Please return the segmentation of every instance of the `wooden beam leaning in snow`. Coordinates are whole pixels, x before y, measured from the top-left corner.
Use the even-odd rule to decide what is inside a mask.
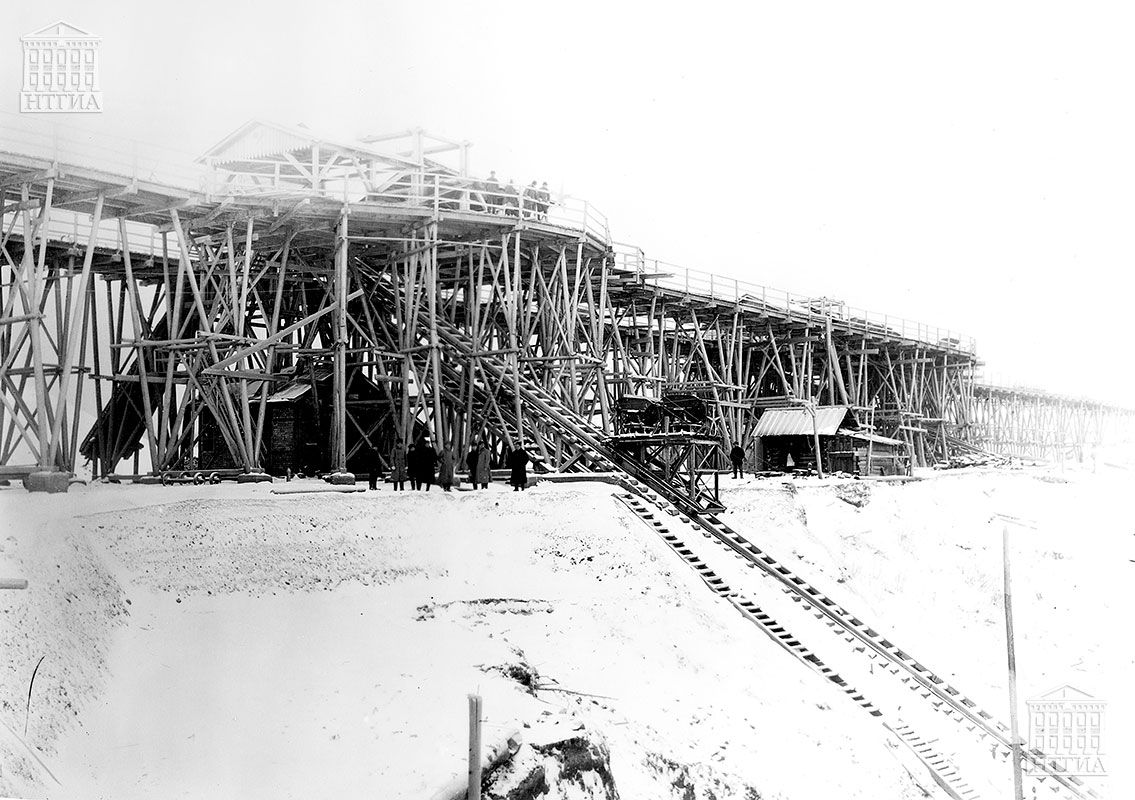
[[[481,768],[482,774],[490,772],[508,760],[517,753],[521,746],[523,741],[521,733],[518,729],[514,729],[506,736],[500,739],[488,749],[481,761]],[[468,778],[463,776],[454,778],[430,796],[430,800],[466,800],[468,793]]]
[[[482,767],[481,763],[482,737],[481,721],[482,709],[482,699],[479,695],[469,694],[469,760],[467,800],[481,800],[481,787]]]

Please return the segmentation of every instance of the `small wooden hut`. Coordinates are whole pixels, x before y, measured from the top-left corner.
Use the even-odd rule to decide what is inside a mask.
[[[816,469],[817,439],[821,463],[825,473],[841,472],[854,475],[908,475],[910,462],[907,444],[902,441],[885,437],[864,429],[858,422],[852,409],[847,406],[821,406],[813,409],[804,407],[770,408],[764,411],[758,421],[754,434],[759,446],[759,465],[761,469],[777,471]]]

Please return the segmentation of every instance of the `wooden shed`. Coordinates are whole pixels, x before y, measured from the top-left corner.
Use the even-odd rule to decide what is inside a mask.
[[[790,471],[816,468],[816,439],[825,473],[840,472],[857,475],[884,475],[907,474],[909,470],[909,453],[905,442],[885,437],[863,429],[849,406],[821,406],[813,409],[802,407],[766,409],[759,419],[754,434],[759,446],[760,469]]]
[[[310,369],[285,370],[282,375],[291,374],[291,379],[276,388],[266,399],[262,466],[269,474],[282,475],[289,470],[311,474],[331,470],[331,456],[329,448],[332,400],[332,369],[321,365]],[[370,469],[369,449],[363,437],[362,430],[386,452],[393,438],[393,428],[389,415],[383,413],[386,403],[377,385],[365,377],[360,370],[349,370],[347,390],[348,418],[354,422],[347,430],[348,468],[365,473]],[[237,466],[214,416],[206,409],[202,409],[199,427],[200,468],[205,469],[229,468]],[[259,412],[259,401],[249,403],[249,412],[254,424]]]
[[[843,472],[856,475],[908,475],[910,462],[907,443],[867,432],[845,430],[841,429],[825,443],[821,437],[821,448],[829,472]]]

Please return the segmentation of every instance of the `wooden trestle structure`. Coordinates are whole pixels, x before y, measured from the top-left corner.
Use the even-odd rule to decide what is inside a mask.
[[[550,468],[585,468],[588,458],[521,401],[520,382],[538,384],[558,409],[612,434],[614,404],[624,395],[657,397],[676,386],[696,386],[708,399],[715,438],[748,443],[758,415],[769,406],[850,405],[882,435],[906,440],[916,465],[944,459],[954,442],[1007,451],[1084,442],[1102,433],[1100,405],[1050,407],[1030,397],[975,387],[976,354],[971,342],[945,331],[646,261],[640,251],[612,245],[605,219],[586,203],[559,197],[545,210],[529,202],[510,213],[465,172],[467,145],[414,132],[357,143],[330,142],[301,129],[251,122],[211,149],[188,179],[165,180],[158,165],[123,159],[108,166],[56,130],[50,138],[7,121],[1,126],[0,464],[67,470],[89,457],[97,476],[112,473],[141,449],[154,472],[178,467],[199,449],[206,426],[219,435],[234,466],[253,472],[265,466],[268,406],[282,388],[330,374],[331,394],[319,412],[327,425],[325,470],[364,469],[370,444],[385,456],[395,435],[431,434],[434,443],[462,448],[478,436],[500,450],[523,440]]]

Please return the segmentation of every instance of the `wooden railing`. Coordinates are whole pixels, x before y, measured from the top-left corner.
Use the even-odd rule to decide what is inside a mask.
[[[548,225],[575,232],[613,248],[616,268],[638,272],[643,283],[736,305],[775,310],[805,320],[830,318],[844,331],[862,335],[905,339],[967,354],[975,353],[974,339],[947,328],[852,307],[830,298],[815,298],[647,258],[639,248],[612,243],[607,217],[587,201],[560,193],[551,193],[546,200],[526,196],[524,185],[512,192],[486,188],[484,180],[437,171],[412,170],[387,164],[379,171],[345,163],[314,185],[299,178],[206,167],[195,163],[187,153],[14,114],[0,114],[0,153],[12,153],[98,171],[202,194],[205,200],[216,202],[229,196],[288,197],[311,196],[432,214],[469,213],[515,218],[517,225]],[[64,241],[85,242],[91,224],[85,215],[53,210],[48,236]],[[153,256],[160,253],[160,239],[149,226],[131,222],[131,250]],[[119,248],[117,225],[111,220],[101,226],[97,237],[100,247]]]
[[[723,303],[762,310],[774,310],[783,315],[806,321],[820,321],[829,316],[841,331],[865,336],[902,339],[929,344],[937,348],[972,354],[976,352],[975,340],[957,331],[887,314],[852,307],[841,301],[823,297],[817,298],[677,265],[645,257],[642,251],[631,246],[616,244],[614,248],[616,268],[639,273],[642,283],[690,296],[711,299]]]

